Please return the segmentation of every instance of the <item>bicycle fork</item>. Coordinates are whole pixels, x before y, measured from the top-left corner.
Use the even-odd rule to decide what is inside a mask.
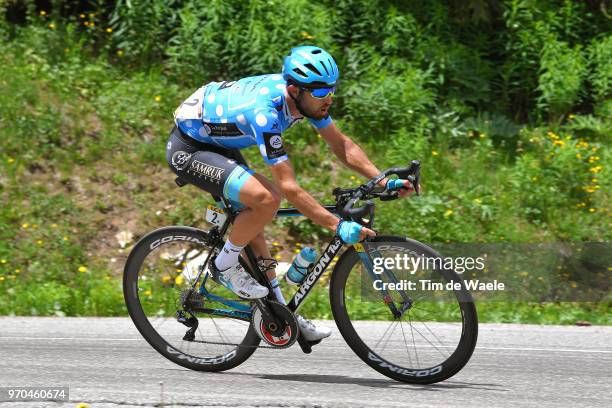
[[[382,256],[378,250],[374,249],[369,252],[367,251],[362,243],[358,243],[353,245],[368,274],[371,279],[372,283],[381,280],[381,276],[380,276],[374,272],[373,262],[370,253],[372,254],[374,258],[382,258]],[[384,287],[379,291],[383,301],[387,306],[395,318],[400,318],[406,310],[411,308],[413,301],[404,290],[398,290],[403,300],[400,309],[398,309],[388,291]],[[380,274],[392,283],[398,284],[398,281],[394,273],[382,265],[383,272]]]

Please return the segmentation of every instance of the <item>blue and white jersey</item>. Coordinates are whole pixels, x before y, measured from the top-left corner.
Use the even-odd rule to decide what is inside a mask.
[[[236,81],[212,82],[200,88],[195,92],[177,108],[174,114],[176,124],[183,133],[199,141],[229,148],[240,149],[254,145],[258,145],[262,156],[268,165],[273,165],[289,159],[283,147],[282,132],[292,126],[298,119],[292,118],[284,96],[286,84],[281,74],[269,74],[243,78]],[[308,119],[318,129],[328,126],[333,121],[329,115],[321,120]]]

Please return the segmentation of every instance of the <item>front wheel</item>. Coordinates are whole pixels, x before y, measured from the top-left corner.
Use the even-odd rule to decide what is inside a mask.
[[[333,314],[341,334],[352,349],[362,360],[374,369],[386,376],[402,382],[426,384],[442,381],[456,374],[469,360],[475,347],[477,338],[477,315],[473,300],[460,277],[452,270],[445,268],[415,268],[401,269],[411,265],[410,258],[443,259],[434,250],[419,242],[407,238],[390,236],[377,236],[373,240],[356,245],[344,252],[333,271],[330,286],[330,297]],[[397,258],[398,254],[401,260],[409,259],[403,266],[389,268],[375,258]],[[446,290],[446,282],[460,283],[461,289]],[[413,286],[408,289],[399,285],[382,285],[392,283],[401,284],[413,280]]]

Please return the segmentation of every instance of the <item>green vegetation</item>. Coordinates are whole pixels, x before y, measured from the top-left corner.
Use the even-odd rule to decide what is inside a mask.
[[[314,43],[328,49],[339,63],[342,79],[331,113],[341,129],[359,143],[380,169],[422,160],[424,196],[377,205],[377,229],[386,233],[404,235],[432,244],[443,242],[507,242],[610,241],[610,136],[612,132],[612,37],[608,15],[598,2],[499,0],[408,2],[350,0],[311,2],[301,0],[205,1],[53,1],[49,9],[32,0],[22,2],[0,1],[0,176],[0,315],[124,315],[120,275],[131,244],[151,229],[173,224],[206,227],[202,217],[210,198],[192,186],[177,189],[165,161],[165,146],[175,108],[196,88],[209,81],[279,71],[283,55],[295,44]],[[306,124],[288,130],[285,140],[300,183],[321,202],[330,203],[332,187],[354,185],[363,180],[332,158],[323,140]],[[523,304],[483,303],[479,305],[480,320],[567,324],[580,320],[609,325],[606,303]],[[290,262],[296,242],[315,244],[330,234],[307,220],[278,220],[266,231],[275,256]],[[303,310],[308,317],[330,316],[323,286]],[[270,176],[256,149],[248,149],[244,155],[257,172]],[[133,233],[133,239],[122,249],[115,235],[124,230]]]

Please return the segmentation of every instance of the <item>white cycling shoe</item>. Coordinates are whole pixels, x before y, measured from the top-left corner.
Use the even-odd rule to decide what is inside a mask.
[[[317,341],[330,336],[332,332],[332,329],[322,327],[318,328],[311,321],[304,318],[300,315],[296,315],[298,324],[301,332],[306,340],[310,342]]]
[[[240,297],[248,299],[253,299],[262,298],[268,295],[269,291],[266,287],[261,285],[250,275],[249,275],[239,263],[223,271],[219,271],[214,263],[214,259],[210,263],[212,267],[214,280],[226,287]]]

